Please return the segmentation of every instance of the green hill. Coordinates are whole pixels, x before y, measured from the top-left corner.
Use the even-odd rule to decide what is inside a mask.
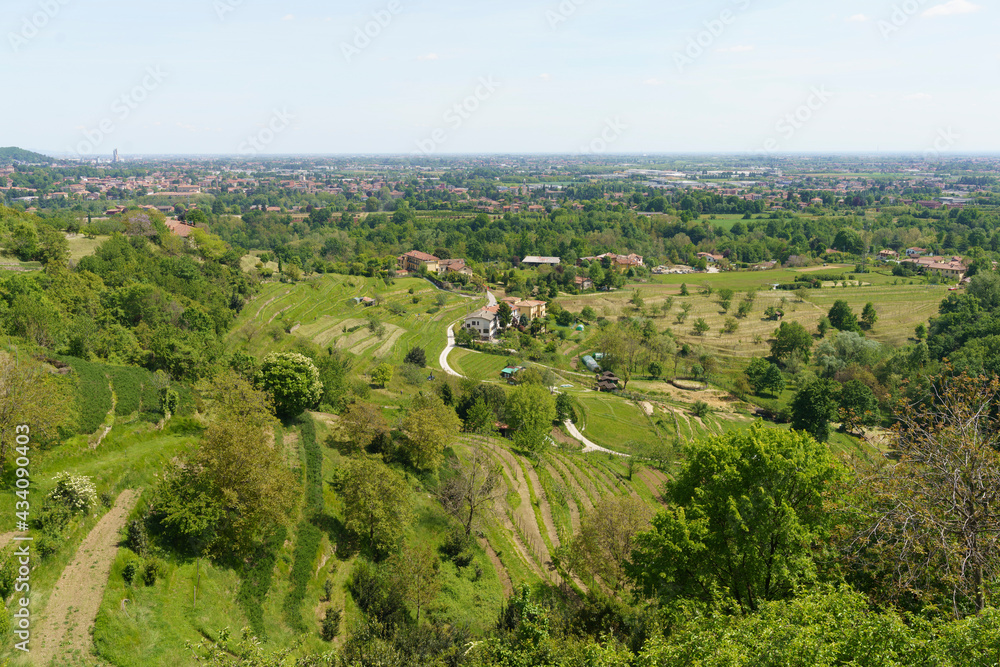
[[[14,162],[41,163],[49,164],[55,161],[52,157],[15,147],[5,147],[0,149],[0,164],[10,164]]]

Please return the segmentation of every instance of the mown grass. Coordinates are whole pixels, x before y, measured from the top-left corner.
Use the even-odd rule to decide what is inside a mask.
[[[448,362],[456,371],[468,377],[481,381],[489,380],[500,381],[500,372],[507,367],[507,357],[478,353],[467,350],[457,349],[449,357]]]

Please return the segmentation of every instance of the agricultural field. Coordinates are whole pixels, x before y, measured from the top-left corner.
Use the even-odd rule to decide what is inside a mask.
[[[485,297],[471,298],[442,292],[426,281],[415,278],[401,278],[388,285],[380,279],[335,275],[324,275],[294,284],[274,282],[265,284],[259,296],[243,312],[232,329],[227,342],[234,349],[243,349],[257,356],[273,351],[286,351],[294,346],[296,339],[307,340],[324,348],[330,346],[346,351],[360,358],[363,364],[378,360],[398,364],[413,346],[425,348],[428,363],[433,363],[446,345],[446,327],[483,303]],[[380,305],[368,307],[353,302],[356,297],[378,298]],[[382,330],[372,330],[368,322],[373,319],[382,324]]]
[[[790,282],[802,272],[791,270],[780,271],[662,276],[656,284],[630,285],[616,292],[561,297],[558,302],[566,309],[577,313],[588,305],[600,316],[611,318],[645,313],[653,318],[659,330],[671,329],[682,342],[703,348],[706,352],[730,359],[747,359],[753,356],[766,356],[769,352],[768,339],[780,323],[764,319],[763,313],[770,305],[784,311],[786,321],[797,321],[814,333],[820,320],[836,300],[845,300],[858,316],[866,303],[873,302],[880,319],[866,336],[890,346],[904,345],[912,337],[915,327],[936,315],[941,301],[948,295],[948,286],[899,279],[878,274],[864,274],[864,285],[834,286],[829,282],[821,289],[806,289],[803,301],[796,292],[769,289],[771,282]],[[748,289],[758,289],[751,315],[738,321],[739,329],[730,335],[722,332],[727,317],[735,316],[738,304]],[[726,287],[736,292],[728,313],[724,313],[717,301],[717,290]],[[710,329],[703,335],[697,335],[692,328],[697,318],[704,318]],[[628,302],[636,289],[644,300],[644,309],[636,309]],[[684,303],[692,304],[690,313],[682,324],[676,320]],[[663,316],[661,306],[670,296],[675,299],[669,315]],[[714,291],[711,296],[701,293],[704,284],[710,284]],[[689,297],[680,296],[681,283],[687,283]],[[826,267],[823,272],[840,273],[835,267]]]
[[[96,250],[99,246],[110,238],[110,236],[95,236],[91,238],[83,234],[65,234],[69,244],[70,260],[74,262],[78,261],[84,257],[94,254]]]

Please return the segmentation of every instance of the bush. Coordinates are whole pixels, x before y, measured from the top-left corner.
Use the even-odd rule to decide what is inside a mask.
[[[127,527],[125,542],[124,546],[142,557],[147,553],[148,547],[148,535],[144,521],[138,519],[130,521]]]
[[[404,363],[412,364],[420,368],[426,367],[426,354],[424,349],[418,346],[410,349],[404,359]]]
[[[692,414],[700,418],[704,418],[711,413],[711,409],[709,405],[702,401],[698,401],[693,404],[691,410]]]
[[[467,536],[462,528],[455,527],[440,548],[441,553],[454,562],[457,567],[464,567],[470,564],[473,558],[471,550],[472,542],[471,536]]]
[[[339,633],[340,621],[341,623],[342,610],[336,610],[331,607],[327,609],[324,617],[322,621],[321,632],[321,636],[324,641],[332,641]]]
[[[416,386],[424,382],[426,378],[423,369],[411,363],[404,363],[399,369],[399,373],[406,384]]]
[[[96,504],[98,499],[96,489],[90,478],[86,476],[76,475],[71,475],[65,472],[59,472],[52,478],[57,484],[48,495],[47,499],[72,511],[89,512]]]
[[[142,575],[143,583],[147,586],[151,586],[155,584],[158,578],[159,578],[166,572],[163,563],[157,559],[153,558],[146,561],[142,569]]]
[[[122,577],[126,585],[131,586],[142,569],[142,561],[139,559],[134,559],[127,562],[122,571]]]

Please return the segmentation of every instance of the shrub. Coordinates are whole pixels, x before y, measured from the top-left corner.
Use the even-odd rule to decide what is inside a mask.
[[[332,641],[339,633],[340,621],[341,623],[342,610],[331,608],[327,609],[321,625],[321,636],[324,641]]]
[[[139,559],[134,559],[127,562],[122,571],[122,578],[127,585],[131,586],[142,569],[142,561]]]
[[[426,367],[426,355],[425,350],[421,347],[417,346],[410,349],[404,359],[404,363],[412,364],[420,368]]]
[[[706,403],[702,401],[697,401],[692,405],[691,412],[696,416],[700,418],[706,417],[711,411],[710,406]]]
[[[47,499],[72,511],[89,512],[97,503],[97,493],[93,483],[89,477],[61,472],[52,477],[57,484],[48,495]]]
[[[143,583],[147,586],[151,586],[155,584],[158,578],[162,576],[165,572],[165,568],[160,560],[154,558],[146,561],[142,569],[142,575]]]
[[[125,541],[125,546],[140,556],[144,556],[148,549],[148,536],[145,524],[141,519],[135,519],[128,524]]]

